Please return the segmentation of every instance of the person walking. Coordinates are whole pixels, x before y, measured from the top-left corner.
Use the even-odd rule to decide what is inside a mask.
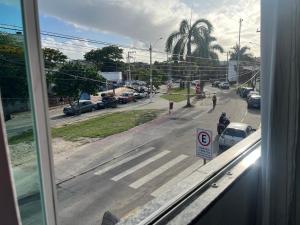
[[[217,98],[215,93],[212,98],[213,104],[213,109],[215,109],[217,101]]]

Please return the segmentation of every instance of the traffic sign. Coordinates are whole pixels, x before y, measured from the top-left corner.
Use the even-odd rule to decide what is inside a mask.
[[[213,158],[212,139],[212,131],[198,128],[197,130],[196,141],[196,156],[200,157],[207,160],[211,160]]]

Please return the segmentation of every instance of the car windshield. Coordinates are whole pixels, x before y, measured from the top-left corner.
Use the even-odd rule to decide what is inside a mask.
[[[232,128],[228,128],[224,131],[224,135],[226,135],[236,137],[245,138],[246,136],[244,131]]]

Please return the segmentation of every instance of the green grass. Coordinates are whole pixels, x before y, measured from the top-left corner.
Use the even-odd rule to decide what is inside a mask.
[[[18,135],[12,137],[8,139],[8,144],[11,145],[12,145],[24,142],[32,142],[33,140],[33,131],[31,130],[24,132]]]
[[[174,88],[170,90],[168,94],[165,94],[161,96],[163,98],[167,100],[175,102],[179,102],[183,101],[187,99],[187,89],[185,88],[186,89],[178,88]],[[190,91],[191,95],[189,96],[193,97],[194,95],[195,94],[191,94],[195,91],[191,89]]]
[[[81,138],[104,138],[111,135],[126,131],[136,126],[143,124],[152,120],[156,118],[162,111],[160,110],[134,110],[132,111],[118,112],[99,116],[94,118],[71,124],[65,125],[61,127],[56,128],[52,128],[52,137],[55,138],[59,137],[65,140],[70,141],[75,141]],[[27,131],[23,133],[10,138],[8,143],[11,145],[27,142],[27,143],[33,141],[33,135],[32,131]]]
[[[134,127],[152,120],[156,118],[160,112],[159,110],[133,110],[135,111],[118,112],[101,116],[91,119],[67,125],[57,128],[52,128],[52,137],[56,138],[59,137],[69,141],[75,141],[81,138],[104,138],[111,135],[126,131]]]

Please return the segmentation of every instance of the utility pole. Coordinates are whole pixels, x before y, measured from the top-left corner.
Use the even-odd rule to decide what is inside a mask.
[[[150,42],[150,49],[149,47],[150,55],[150,102],[152,102],[153,87],[152,71],[152,45]]]
[[[227,78],[226,79],[228,83],[229,81],[229,53],[231,52],[227,52]]]
[[[128,65],[128,80],[130,83],[131,86],[131,79],[132,81],[131,77],[131,73],[130,62],[130,58],[131,58],[133,57],[129,55],[132,53],[135,53],[135,51],[128,51],[127,59]]]
[[[239,33],[238,48],[238,52],[237,67],[237,83],[239,86],[239,80],[240,64],[240,48],[241,50],[240,42],[241,34],[242,22],[243,20],[244,19],[240,18],[239,23]]]

